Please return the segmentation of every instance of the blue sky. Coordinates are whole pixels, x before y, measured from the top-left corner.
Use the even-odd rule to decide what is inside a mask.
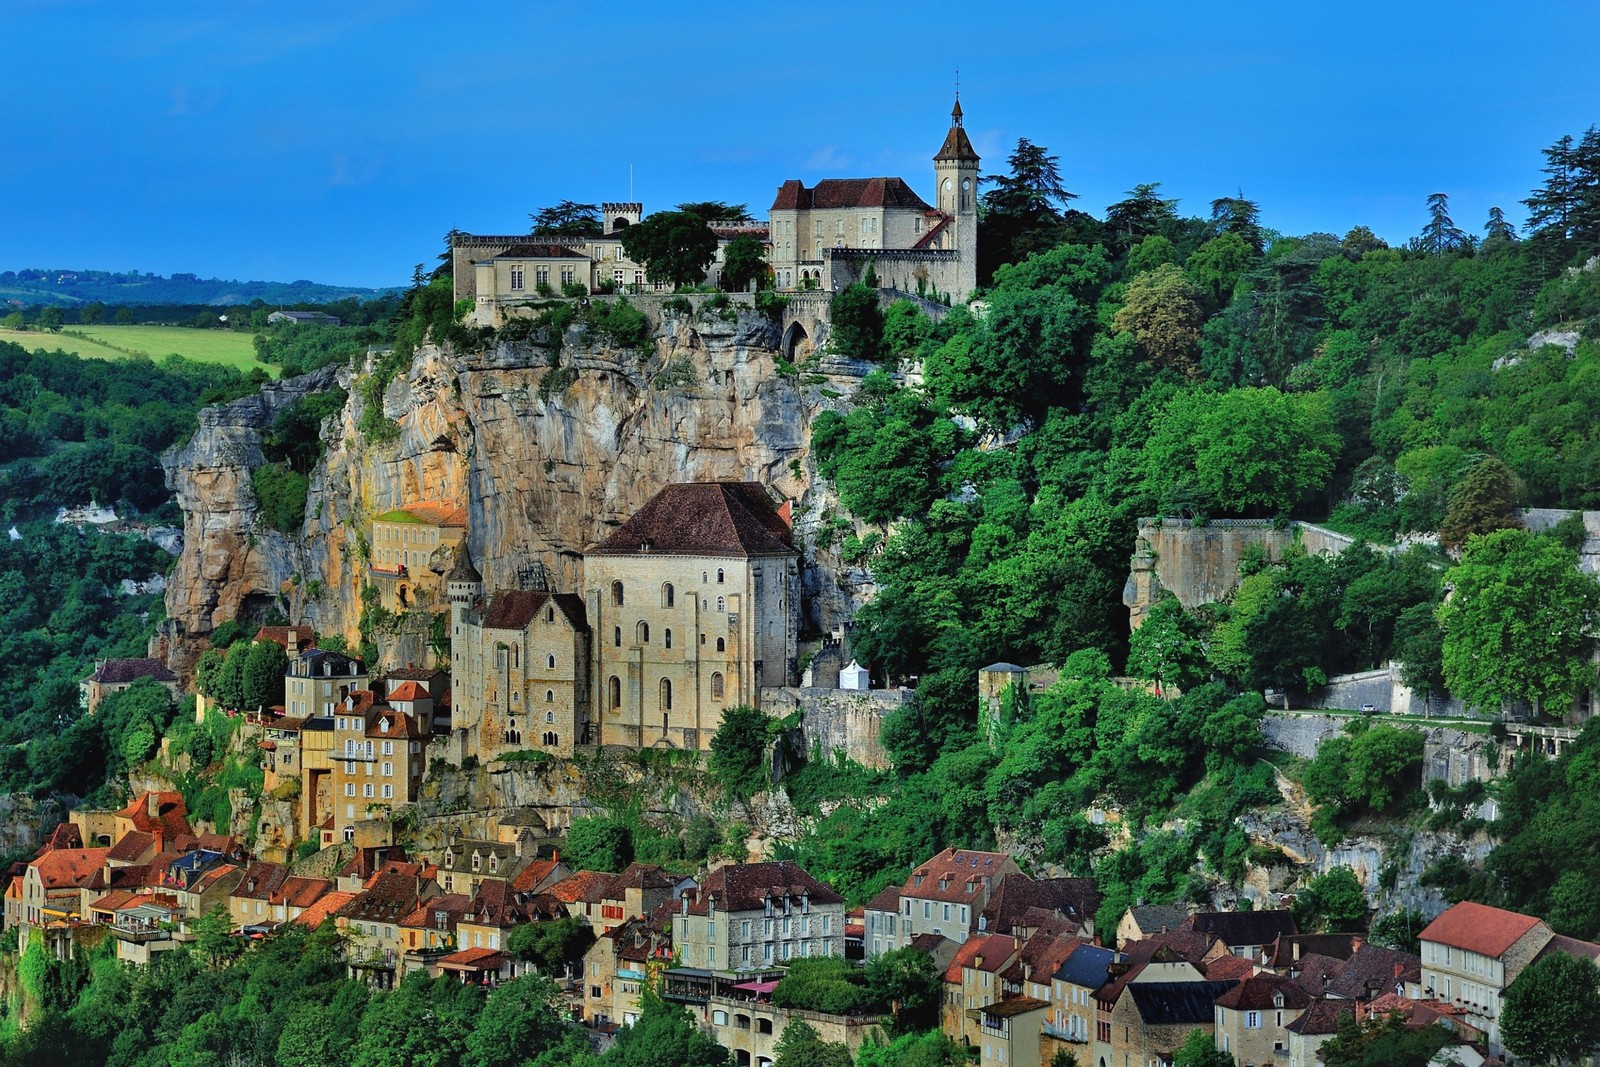
[[[1420,230],[1428,193],[1448,192],[1457,224],[1479,232],[1491,205],[1520,222],[1547,145],[1600,121],[1600,84],[1589,62],[1600,39],[1600,3],[1277,2],[652,4],[177,2],[122,4],[2,0],[0,19],[8,66],[0,88],[0,267],[79,267],[364,285],[402,284],[416,262],[436,256],[444,231],[522,232],[530,210],[561,200],[626,199],[631,163],[634,194],[650,212],[693,198],[745,202],[762,216],[782,179],[898,174],[931,197],[931,162],[945,132],[957,65],[968,129],[988,171],[999,171],[1018,136],[1048,146],[1083,208],[1097,214],[1136,183],[1157,180],[1185,213],[1207,213],[1210,199],[1239,192],[1261,204],[1264,223],[1289,234],[1367,225],[1394,242]]]

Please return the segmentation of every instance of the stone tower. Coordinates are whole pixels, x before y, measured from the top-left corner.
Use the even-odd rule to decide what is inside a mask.
[[[446,594],[451,607],[452,623],[452,635],[459,632],[462,613],[467,610],[482,593],[483,585],[481,576],[471,563],[469,550],[464,539],[457,549],[454,564],[446,577]]]
[[[949,228],[950,239],[943,246],[960,252],[959,290],[949,295],[956,301],[965,301],[976,287],[978,214],[976,206],[980,159],[963,127],[963,112],[957,96],[951,115],[951,126],[941,147],[934,159],[937,188],[937,207],[952,218]]]

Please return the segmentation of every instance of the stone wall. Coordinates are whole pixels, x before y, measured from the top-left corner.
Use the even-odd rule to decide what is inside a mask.
[[[1132,628],[1137,628],[1163,590],[1171,591],[1186,609],[1229,598],[1237,587],[1239,564],[1246,550],[1258,546],[1272,559],[1278,559],[1294,540],[1292,529],[1275,527],[1270,520],[1214,520],[1200,527],[1178,519],[1144,519],[1139,521],[1130,575],[1122,599],[1129,609]]]
[[[911,249],[844,249],[824,248],[828,287],[835,293],[863,279],[869,262],[873,267],[880,287],[916,294],[918,277],[924,278],[927,285],[940,294],[963,300],[969,295],[963,290],[961,253],[955,250]]]
[[[1424,737],[1422,781],[1440,777],[1454,788],[1472,780],[1488,781],[1508,771],[1512,748],[1498,744],[1488,735],[1450,726],[1430,726],[1409,722],[1394,722],[1375,716],[1373,722],[1419,731]],[[1314,758],[1320,745],[1331,738],[1342,735],[1351,717],[1297,713],[1291,714],[1269,713],[1261,724],[1266,748],[1289,752],[1307,759]]]
[[[908,703],[912,690],[898,689],[860,692],[831,689],[790,687],[770,687],[761,690],[760,705],[766,714],[782,717],[801,709],[803,742],[808,756],[813,749],[820,747],[824,754],[841,753],[858,763],[871,768],[887,768],[890,762],[879,740],[883,718]]]

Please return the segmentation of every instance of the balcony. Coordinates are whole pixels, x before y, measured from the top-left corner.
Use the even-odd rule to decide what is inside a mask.
[[[173,936],[172,931],[156,927],[115,925],[110,928],[111,935],[121,941],[133,944],[146,944],[151,942],[171,940]]]

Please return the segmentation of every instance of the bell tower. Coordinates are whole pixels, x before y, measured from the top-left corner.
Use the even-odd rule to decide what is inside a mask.
[[[941,247],[957,251],[960,256],[957,290],[951,295],[954,300],[964,301],[976,287],[977,263],[977,202],[980,159],[963,127],[963,111],[957,94],[951,116],[951,125],[943,144],[933,160],[937,185],[937,207],[950,218]]]

